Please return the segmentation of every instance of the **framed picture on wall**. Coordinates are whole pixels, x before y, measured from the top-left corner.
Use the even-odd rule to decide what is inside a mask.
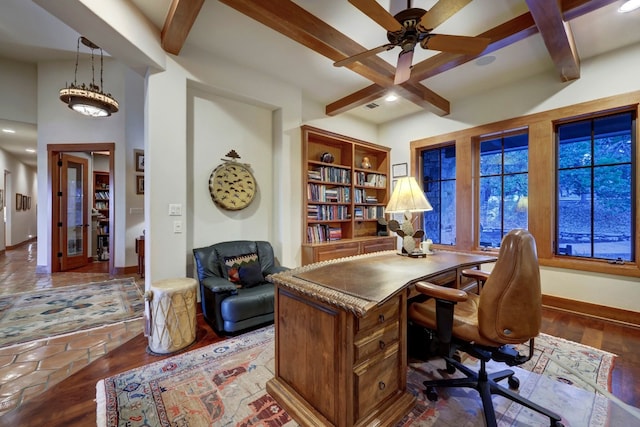
[[[140,175],[136,176],[136,194],[144,194],[144,176]]]
[[[28,197],[26,195],[22,195],[22,209],[26,211],[28,207]]]
[[[2,189],[0,189],[0,210],[4,208],[4,194]]]
[[[134,150],[135,168],[136,172],[144,172],[144,151],[142,150]]]
[[[397,177],[404,177],[408,175],[408,167],[407,163],[401,163],[397,164],[393,164],[392,167],[392,175],[394,178]]]
[[[28,196],[27,201],[27,209],[29,209],[30,211],[31,207],[31,196]]]
[[[22,194],[18,193],[16,193],[16,211],[18,211],[22,210]]]

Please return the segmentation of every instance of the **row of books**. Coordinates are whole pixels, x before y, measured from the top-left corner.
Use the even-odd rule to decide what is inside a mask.
[[[384,217],[384,207],[380,206],[373,206],[369,207],[367,206],[363,207],[359,206],[354,208],[354,217],[356,220],[361,219],[363,220],[376,219]]]
[[[108,209],[108,202],[102,201],[96,201],[95,204],[95,208],[98,209]]]
[[[307,197],[309,201],[350,203],[350,192],[348,187],[327,187],[326,185],[322,185],[309,183],[307,187]]]
[[[365,189],[354,189],[354,199],[355,203],[378,203],[378,201],[377,196],[373,195],[369,195],[367,194]]]
[[[383,188],[386,187],[386,181],[387,177],[384,175],[372,173],[358,172],[354,172],[355,182],[356,185],[368,186],[375,187],[379,187]]]
[[[312,243],[317,243],[329,241],[340,240],[342,237],[342,229],[338,227],[329,227],[328,225],[320,224],[315,224],[307,227],[307,242]]]
[[[327,167],[321,166],[307,171],[309,180],[313,180],[338,183],[350,185],[351,181],[351,174],[349,169],[338,168],[332,167]]]
[[[96,199],[107,200],[109,199],[109,192],[107,191],[96,191],[95,193],[95,197]]]
[[[340,205],[308,205],[307,210],[307,218],[313,220],[346,220],[350,218],[349,213],[348,206]]]

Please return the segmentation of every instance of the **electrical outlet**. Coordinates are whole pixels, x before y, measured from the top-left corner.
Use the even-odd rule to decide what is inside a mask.
[[[182,221],[178,220],[177,220],[173,222],[173,232],[176,233],[182,233]]]

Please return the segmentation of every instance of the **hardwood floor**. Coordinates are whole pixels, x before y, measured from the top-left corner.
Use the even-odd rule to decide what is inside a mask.
[[[100,380],[110,375],[160,360],[169,356],[152,356],[146,352],[147,339],[141,334],[107,354],[45,392],[41,395],[0,418],[0,425],[40,427],[44,425],[67,426],[96,426],[95,384]],[[619,356],[614,367],[612,378],[612,393],[627,404],[640,407],[640,329],[552,309],[544,308],[543,313],[543,332],[615,353]],[[199,312],[198,317],[197,340],[187,351],[223,340],[210,329]]]

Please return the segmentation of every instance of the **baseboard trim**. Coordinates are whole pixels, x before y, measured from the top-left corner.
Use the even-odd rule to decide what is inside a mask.
[[[12,250],[20,247],[30,243],[38,241],[37,240],[37,236],[35,236],[33,237],[28,239],[15,245],[12,245],[6,246],[6,250]]]
[[[640,327],[640,312],[633,311],[574,300],[548,295],[542,295],[542,302],[543,306],[572,312],[594,317],[627,324],[638,327]]]

